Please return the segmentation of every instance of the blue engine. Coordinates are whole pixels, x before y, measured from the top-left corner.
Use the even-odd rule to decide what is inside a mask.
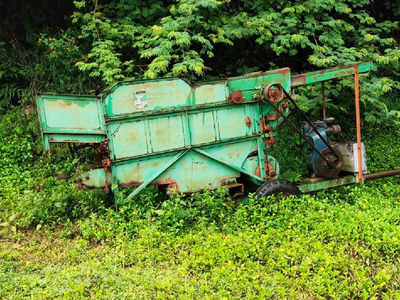
[[[342,130],[339,125],[328,125],[334,121],[333,117],[324,120],[313,122],[312,125],[306,122],[303,126],[303,133],[307,136],[314,147],[312,147],[309,159],[309,166],[313,177],[317,177],[334,178],[338,176],[342,165],[342,160],[339,153],[334,149],[335,145],[328,140],[328,133],[338,133]]]

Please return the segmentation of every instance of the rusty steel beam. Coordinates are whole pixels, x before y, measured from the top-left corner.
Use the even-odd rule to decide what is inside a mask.
[[[355,68],[357,65],[359,73],[363,73],[368,72],[371,68],[372,65],[369,61],[364,63],[354,64],[353,65],[341,66],[334,68],[326,69],[318,71],[300,74],[295,75],[291,76],[291,87],[294,88],[300,86],[321,82],[337,78],[345,77],[346,76],[353,75],[355,71]]]
[[[358,66],[355,66],[354,76],[355,84],[355,101],[356,113],[355,111],[356,117],[356,126],[357,144],[357,148],[358,168],[358,172],[357,181],[363,181],[362,163],[361,136],[360,112],[359,95],[359,75]]]
[[[365,175],[364,178],[365,180],[369,180],[381,178],[393,176],[398,175],[400,175],[400,169],[395,169],[393,170],[389,170],[373,173]]]

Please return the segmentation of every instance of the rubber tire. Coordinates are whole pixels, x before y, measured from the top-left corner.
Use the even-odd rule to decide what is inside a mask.
[[[294,195],[300,194],[300,191],[295,184],[286,180],[272,180],[274,181],[267,182],[261,185],[256,191],[257,198],[258,197],[263,197],[279,193],[286,193]]]

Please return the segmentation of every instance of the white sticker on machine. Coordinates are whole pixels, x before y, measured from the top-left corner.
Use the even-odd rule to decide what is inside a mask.
[[[142,90],[140,91],[136,91],[135,93],[134,100],[136,109],[140,110],[145,108],[147,105],[147,98],[146,91]]]

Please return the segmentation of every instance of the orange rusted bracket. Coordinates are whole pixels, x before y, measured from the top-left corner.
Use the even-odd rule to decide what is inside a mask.
[[[362,163],[361,142],[361,127],[360,114],[359,93],[359,73],[358,66],[357,64],[354,68],[355,90],[355,97],[356,119],[356,124],[357,144],[358,166],[358,171],[357,182],[359,182],[364,181],[362,169]]]
[[[274,115],[268,116],[267,119],[269,121],[274,121],[278,119],[279,117],[280,116],[276,114]]]
[[[265,130],[269,135],[270,136],[266,139],[266,143],[272,146],[273,145],[275,144],[275,139],[273,134],[273,130],[272,126],[268,125],[266,127],[265,125]]]

